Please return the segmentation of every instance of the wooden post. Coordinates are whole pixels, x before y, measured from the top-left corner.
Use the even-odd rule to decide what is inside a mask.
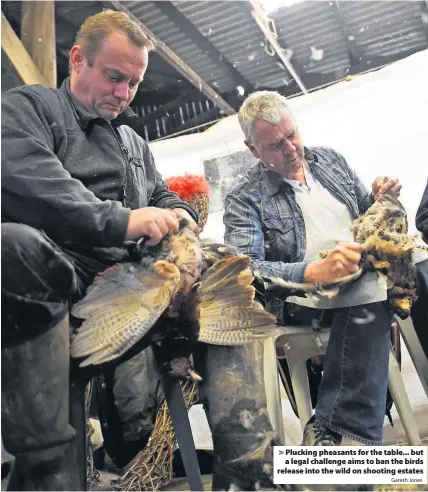
[[[1,14],[1,28],[2,49],[9,59],[12,64],[15,68],[19,76],[22,80],[24,84],[44,84],[45,82],[42,75],[18,37],[13,30],[3,12]]]
[[[53,0],[33,1],[26,0],[22,2],[21,35],[21,39],[23,44],[44,78],[46,85],[50,87],[57,87],[56,52],[55,21],[55,6]]]

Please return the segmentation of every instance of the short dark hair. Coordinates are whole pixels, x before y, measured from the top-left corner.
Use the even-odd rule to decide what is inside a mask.
[[[138,47],[145,47],[150,51],[154,50],[156,46],[154,41],[148,37],[140,25],[129,17],[125,12],[106,9],[99,13],[87,18],[81,26],[77,34],[74,45],[81,45],[83,53],[89,64],[91,66],[98,51],[101,41],[114,32],[120,31],[126,34],[129,40]]]

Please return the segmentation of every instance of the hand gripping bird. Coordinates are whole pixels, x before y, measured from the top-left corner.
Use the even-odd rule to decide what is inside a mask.
[[[82,300],[73,307],[72,314],[76,317],[84,320],[71,342],[71,356],[82,360],[79,367],[104,364],[119,358],[143,340],[163,347],[164,362],[174,366],[169,370],[178,377],[199,379],[188,365],[189,345],[197,341],[219,345],[240,345],[269,337],[276,333],[276,318],[271,315],[255,300],[256,290],[253,284],[254,278],[250,268],[251,259],[246,256],[234,254],[231,249],[221,245],[203,246],[183,219],[177,233],[166,237],[155,248],[137,244],[137,261],[115,265],[97,276]]]
[[[398,198],[387,192],[379,197],[366,212],[356,219],[352,225],[352,231],[356,242],[367,245],[367,250],[363,253],[359,271],[354,274],[338,279],[334,283],[327,285],[318,285],[306,283],[301,284],[282,281],[280,278],[263,278],[273,286],[270,290],[279,289],[290,292],[313,292],[330,297],[336,296],[343,286],[357,280],[366,269],[372,269],[387,280],[387,295],[391,311],[397,313],[400,318],[404,319],[409,316],[412,303],[416,297],[416,269],[412,253],[416,251],[427,251],[428,249],[422,245],[418,244],[418,237],[408,235],[408,225],[406,212]],[[325,258],[329,251],[319,253],[320,259]]]
[[[410,310],[413,302],[416,298],[416,268],[412,252],[419,251],[428,251],[426,247],[418,243],[418,236],[412,236],[408,234],[408,224],[406,211],[398,198],[387,192],[379,197],[367,211],[353,222],[352,229],[355,241],[366,245],[365,263],[367,267],[375,270],[382,277],[386,278],[388,301],[392,312],[396,313],[401,319],[406,319],[410,314]]]

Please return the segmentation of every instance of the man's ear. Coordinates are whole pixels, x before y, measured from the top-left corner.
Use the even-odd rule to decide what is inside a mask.
[[[260,155],[259,154],[255,148],[248,140],[244,140],[245,145],[247,146],[255,158],[260,159]]]
[[[74,45],[71,50],[70,53],[70,64],[72,68],[72,70],[78,73],[80,72],[83,66],[84,58],[82,47],[79,45]]]

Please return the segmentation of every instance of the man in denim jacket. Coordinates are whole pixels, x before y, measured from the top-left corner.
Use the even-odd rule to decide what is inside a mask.
[[[239,120],[245,136],[245,143],[259,162],[232,189],[225,199],[225,242],[238,248],[254,260],[262,274],[300,283],[307,282],[323,285],[356,272],[364,246],[354,242],[350,228],[352,221],[365,211],[378,196],[388,190],[398,196],[401,186],[396,178],[389,178],[384,185],[382,179],[375,179],[371,195],[340,153],[328,148],[304,148],[297,125],[287,105],[286,99],[276,92],[260,91],[249,96],[240,109]],[[339,445],[344,437],[370,445],[381,444],[386,400],[391,319],[386,302],[386,284],[373,272],[369,272],[332,300],[316,295],[287,298],[288,311],[295,321],[328,315],[333,321],[315,413],[305,427],[303,445]],[[281,324],[284,319],[283,300],[273,299],[270,308]],[[316,253],[328,249],[332,250],[325,259],[319,260]]]

